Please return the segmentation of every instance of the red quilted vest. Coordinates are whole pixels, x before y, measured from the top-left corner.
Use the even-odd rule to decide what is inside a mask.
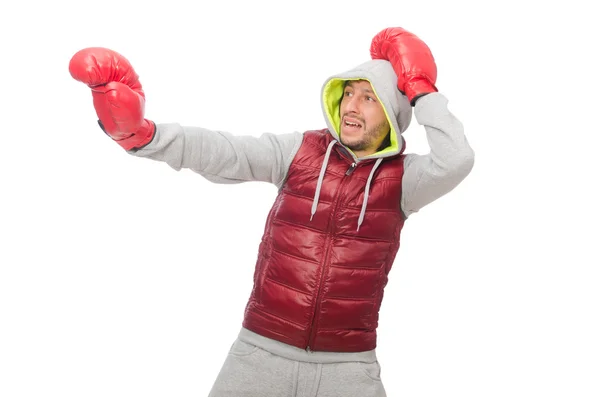
[[[357,227],[368,179],[376,160],[364,160],[354,167],[352,157],[338,144],[334,145],[327,163],[316,212],[311,221],[311,209],[319,175],[328,145],[334,139],[327,130],[305,132],[304,140],[290,167],[287,178],[269,214],[260,246],[254,277],[254,286],[246,308],[243,324],[245,328],[262,335],[300,348],[315,351],[354,352],[375,349],[379,311],[389,273],[399,247],[400,233],[405,221],[400,206],[404,156],[398,155],[383,160],[372,177],[365,216],[359,231]]]

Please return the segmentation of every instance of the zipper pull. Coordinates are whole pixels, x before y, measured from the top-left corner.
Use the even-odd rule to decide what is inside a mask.
[[[346,171],[345,175],[347,176],[351,174],[352,174],[355,169],[357,164],[354,162],[353,162],[348,170]]]

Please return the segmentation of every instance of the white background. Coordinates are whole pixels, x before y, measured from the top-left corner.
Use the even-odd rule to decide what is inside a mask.
[[[68,74],[69,57],[86,46],[104,46],[123,53],[136,68],[147,95],[146,116],[157,122],[176,122],[244,134],[299,131],[324,127],[319,100],[321,85],[327,77],[368,60],[370,39],[384,27],[401,26],[419,35],[432,48],[438,67],[438,88],[450,99],[449,108],[462,120],[477,161],[469,177],[451,193],[422,210],[406,223],[399,255],[391,274],[381,313],[378,352],[388,396],[527,396],[600,397],[600,277],[598,247],[598,73],[597,14],[577,1],[304,1],[293,4],[272,1],[149,2],[125,1],[35,1],[0,5],[0,177],[0,397],[85,396],[206,396],[239,329],[250,289],[258,244],[266,216],[277,191],[263,182],[231,186],[212,184],[190,171],[175,172],[164,164],[127,155],[98,129],[89,89]],[[409,152],[425,153],[428,149],[422,127],[414,122],[406,133]]]

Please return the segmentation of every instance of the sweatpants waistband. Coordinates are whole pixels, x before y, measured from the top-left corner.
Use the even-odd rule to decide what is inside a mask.
[[[307,351],[273,339],[265,337],[243,327],[239,333],[238,338],[244,342],[251,344],[271,353],[291,360],[304,362],[328,364],[344,362],[359,362],[372,363],[377,361],[376,350],[372,350],[360,352],[337,352],[315,351]]]

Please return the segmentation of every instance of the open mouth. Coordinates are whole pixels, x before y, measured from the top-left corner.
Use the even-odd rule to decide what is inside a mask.
[[[362,125],[358,120],[350,118],[344,117],[343,122],[342,121],[343,126],[347,128],[348,129],[358,129],[362,128]]]

